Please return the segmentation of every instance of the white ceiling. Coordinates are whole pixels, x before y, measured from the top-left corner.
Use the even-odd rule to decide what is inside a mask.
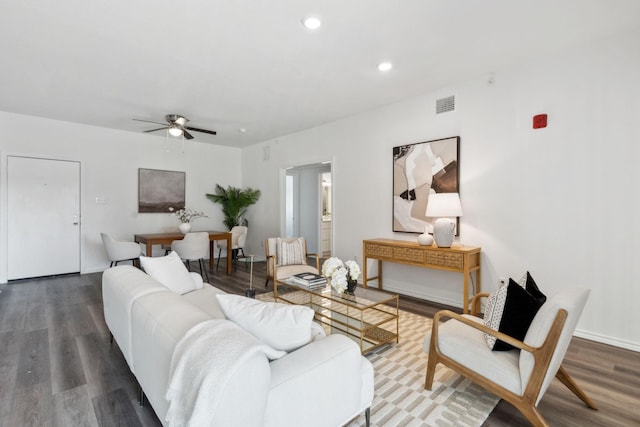
[[[57,0],[0,0],[0,110],[135,132],[158,126],[132,121],[132,117],[160,122],[168,112],[186,115],[194,127],[218,130],[217,137],[194,132],[195,141],[242,147],[321,124],[427,92],[459,81],[482,76],[529,59],[640,27],[640,0],[193,0],[189,1],[147,0]],[[301,19],[309,13],[321,17],[324,25],[314,33],[302,27]],[[375,67],[382,59],[394,62],[392,71],[382,74]]]

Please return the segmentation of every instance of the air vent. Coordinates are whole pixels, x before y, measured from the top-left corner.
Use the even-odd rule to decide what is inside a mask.
[[[445,112],[454,111],[455,109],[455,96],[449,96],[449,97],[438,99],[436,101],[436,114],[445,113]]]

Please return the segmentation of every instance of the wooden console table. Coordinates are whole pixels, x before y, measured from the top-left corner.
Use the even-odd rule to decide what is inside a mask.
[[[421,246],[417,242],[389,239],[372,239],[363,241],[363,286],[367,287],[368,281],[377,279],[379,289],[383,289],[382,270],[382,261],[463,273],[463,312],[468,314],[469,296],[469,277],[472,272],[476,272],[476,293],[481,292],[480,265],[480,248],[461,245],[455,245],[450,248],[440,248],[435,246]],[[378,275],[373,277],[367,277],[367,259],[376,259],[378,263]]]

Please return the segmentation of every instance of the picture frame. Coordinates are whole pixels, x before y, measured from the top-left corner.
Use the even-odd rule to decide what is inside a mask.
[[[162,170],[138,168],[138,213],[172,213],[185,207],[185,190],[186,172]]]
[[[393,232],[419,233],[431,232],[431,219],[425,216],[429,195],[433,193],[459,193],[460,136],[446,138],[393,147]],[[457,236],[459,227],[455,227]]]

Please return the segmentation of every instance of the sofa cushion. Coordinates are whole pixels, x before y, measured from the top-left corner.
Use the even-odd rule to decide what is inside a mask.
[[[265,302],[237,295],[223,294],[225,295],[216,295],[221,308],[227,318],[236,323],[261,341],[278,350],[292,351],[310,342],[311,338],[311,326],[314,315],[314,311],[309,307],[297,305],[290,305],[279,303]]]
[[[519,340],[523,340],[531,323],[537,312],[546,299],[527,271],[526,276],[523,281],[525,288],[510,278],[508,284],[502,286],[489,296],[485,311],[484,324],[492,329],[499,331]],[[488,334],[484,334],[485,340],[490,349],[497,351],[512,350],[514,347]]]
[[[208,284],[201,289],[197,289],[191,292],[186,293],[182,295],[182,298],[208,314],[213,318],[220,319],[224,319],[225,316],[220,307],[216,295],[225,293],[225,292],[211,285]]]
[[[174,252],[170,252],[167,256],[161,257],[152,257],[140,256],[140,263],[147,274],[174,292],[182,295],[195,289],[199,286],[202,287],[202,282],[199,283],[193,279],[178,255]]]
[[[491,351],[485,344],[483,332],[454,319],[450,319],[439,325],[438,344],[441,353],[492,381],[500,384],[508,390],[518,395],[522,394],[522,387],[519,372],[519,352],[515,350],[498,352]],[[429,353],[432,334],[431,328],[424,337],[423,348],[425,352]],[[475,322],[482,323],[482,319],[469,315],[462,316]]]

